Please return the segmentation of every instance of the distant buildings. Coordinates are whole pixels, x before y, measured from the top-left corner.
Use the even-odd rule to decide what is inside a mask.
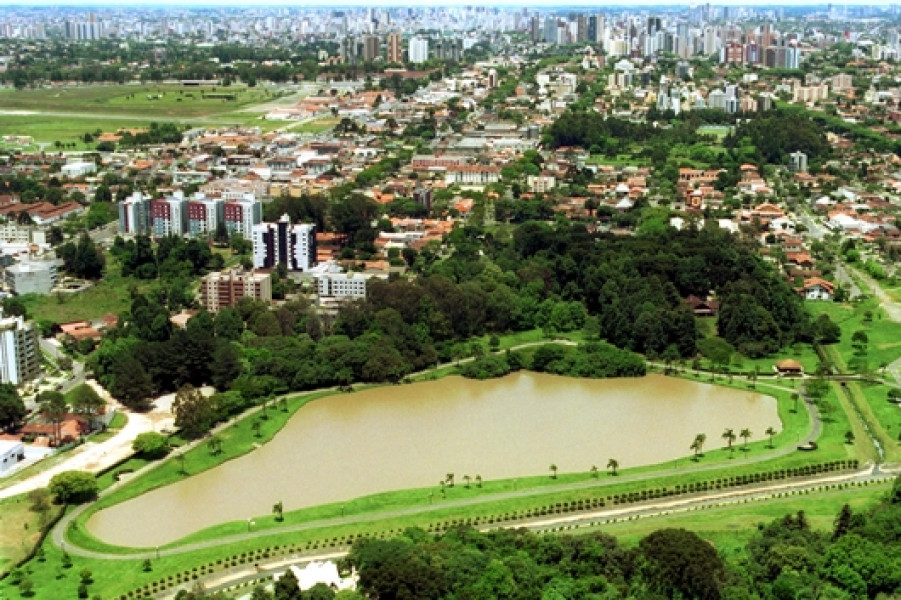
[[[387,275],[379,274],[349,273],[336,273],[330,272],[321,274],[318,278],[318,293],[321,298],[350,299],[361,299],[366,297],[368,281],[374,277],[387,280]]]
[[[11,383],[17,386],[25,382],[37,378],[41,372],[40,360],[39,337],[38,331],[33,323],[26,323],[22,316],[0,318],[0,383]]]
[[[315,224],[291,224],[289,216],[285,213],[277,223],[263,223],[254,226],[252,230],[253,252],[253,263],[255,268],[274,268],[283,263],[289,271],[309,271],[316,263],[316,251]]]
[[[409,62],[416,64],[425,62],[428,60],[429,48],[429,42],[427,38],[415,37],[410,39],[408,52],[409,56]]]
[[[272,298],[271,278],[268,274],[244,271],[240,269],[232,269],[228,271],[210,273],[201,279],[200,294],[200,305],[211,314],[217,312],[223,308],[233,306],[242,298],[246,297],[265,302],[271,302]]]
[[[251,194],[243,194],[235,199],[207,198],[202,193],[189,200],[178,190],[170,197],[152,200],[137,192],[119,205],[119,232],[133,235],[151,235],[157,239],[170,235],[194,237],[212,237],[221,221],[229,234],[240,233],[247,239],[252,239],[254,227],[262,222],[262,204]]]

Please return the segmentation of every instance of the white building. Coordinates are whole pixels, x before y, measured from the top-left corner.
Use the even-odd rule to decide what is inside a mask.
[[[252,232],[254,268],[267,269],[275,268],[280,264],[285,264],[290,271],[310,271],[316,264],[316,247],[315,224],[291,224],[289,216],[285,213],[277,223],[263,223],[253,226]]]
[[[357,585],[357,575],[346,578],[341,578],[336,565],[333,561],[313,561],[302,568],[293,564],[288,567],[298,582],[299,590],[307,591],[316,585],[322,583],[337,591],[346,590],[355,590]],[[280,579],[281,575],[276,575],[275,580]]]
[[[387,274],[341,273],[334,273],[330,272],[321,274],[318,278],[318,293],[321,298],[356,299],[361,299],[366,297],[368,281],[373,278],[387,279]]]
[[[57,284],[57,262],[53,260],[33,261],[27,260],[6,268],[4,272],[4,282],[6,291],[18,295],[33,293],[43,295],[49,295],[51,291]]]
[[[15,441],[0,440],[0,473],[4,473],[18,463],[25,459],[25,448],[23,443]]]
[[[85,176],[96,172],[96,166],[95,162],[81,161],[67,164],[61,167],[61,174],[70,178],[76,178]]]
[[[409,57],[409,62],[417,64],[428,61],[429,43],[428,39],[418,37],[410,38],[408,51]]]
[[[22,316],[0,318],[0,382],[18,385],[37,377],[41,373],[40,360],[39,339],[37,330],[32,323],[26,323]]]
[[[147,234],[150,229],[150,201],[149,197],[145,198],[140,191],[134,193],[129,198],[119,203],[119,232],[134,235]]]

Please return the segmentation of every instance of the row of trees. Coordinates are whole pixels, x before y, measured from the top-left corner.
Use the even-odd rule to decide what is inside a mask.
[[[896,545],[901,531],[901,479],[897,480],[889,497],[866,513],[854,513],[846,504],[837,516],[832,531],[813,530],[803,510],[761,526],[742,549],[725,557],[709,542],[684,529],[664,529],[653,532],[631,548],[601,531],[577,536],[531,533],[525,530],[502,530],[483,534],[463,526],[435,536],[417,529],[407,529],[401,537],[388,540],[359,539],[342,566],[358,570],[360,590],[366,597],[438,599],[469,598],[620,598],[643,597],[718,600],[733,598],[797,599],[813,590],[824,598],[874,598],[895,593],[901,584],[901,556]]]

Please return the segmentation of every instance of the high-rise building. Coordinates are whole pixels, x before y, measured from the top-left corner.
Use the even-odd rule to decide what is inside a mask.
[[[390,33],[387,37],[387,61],[390,63],[403,63],[403,53],[401,41],[401,35],[398,33]]]
[[[187,206],[187,232],[190,237],[195,238],[209,237],[214,234],[220,222],[223,222],[224,216],[223,206],[224,202],[220,199],[210,199],[200,196],[188,201]]]
[[[253,239],[254,231],[254,227],[258,225],[262,222],[262,203],[255,198],[252,194],[245,194],[242,198],[224,203],[223,216],[226,229],[231,236],[234,233],[239,233],[247,240]]]
[[[239,268],[223,272],[213,272],[202,278],[200,289],[200,303],[203,308],[212,314],[224,308],[234,306],[242,298],[246,297],[265,302],[271,302],[272,298],[271,278],[267,274],[251,272],[246,272]]]
[[[36,378],[41,374],[39,340],[39,334],[33,323],[26,323],[22,316],[3,318],[0,312],[0,383],[10,383],[16,386]]]
[[[285,264],[290,271],[309,271],[316,263],[316,251],[315,224],[291,224],[289,216],[285,213],[277,223],[262,223],[253,227],[253,243],[254,267],[267,269],[274,268],[280,264]]]
[[[148,234],[150,230],[150,199],[143,196],[141,192],[137,191],[132,194],[129,198],[119,203],[119,232],[134,235]]]
[[[381,48],[380,38],[376,35],[366,35],[364,39],[363,58],[365,62],[370,62],[381,56],[380,48]]]
[[[408,52],[409,54],[409,62],[416,64],[425,62],[428,60],[429,46],[429,40],[418,36],[410,39]]]
[[[187,231],[187,201],[181,191],[177,191],[173,196],[162,199],[152,200],[150,203],[151,233],[156,238],[166,237],[170,235],[181,236]]]

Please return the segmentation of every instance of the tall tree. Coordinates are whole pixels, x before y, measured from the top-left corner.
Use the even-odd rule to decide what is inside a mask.
[[[18,426],[26,414],[26,407],[15,386],[9,383],[2,383],[0,386],[0,429],[10,429]]]
[[[216,410],[212,399],[206,396],[198,389],[188,384],[179,389],[172,404],[172,409],[175,416],[175,424],[181,431],[184,436],[190,438],[197,438],[207,433],[216,419]]]

